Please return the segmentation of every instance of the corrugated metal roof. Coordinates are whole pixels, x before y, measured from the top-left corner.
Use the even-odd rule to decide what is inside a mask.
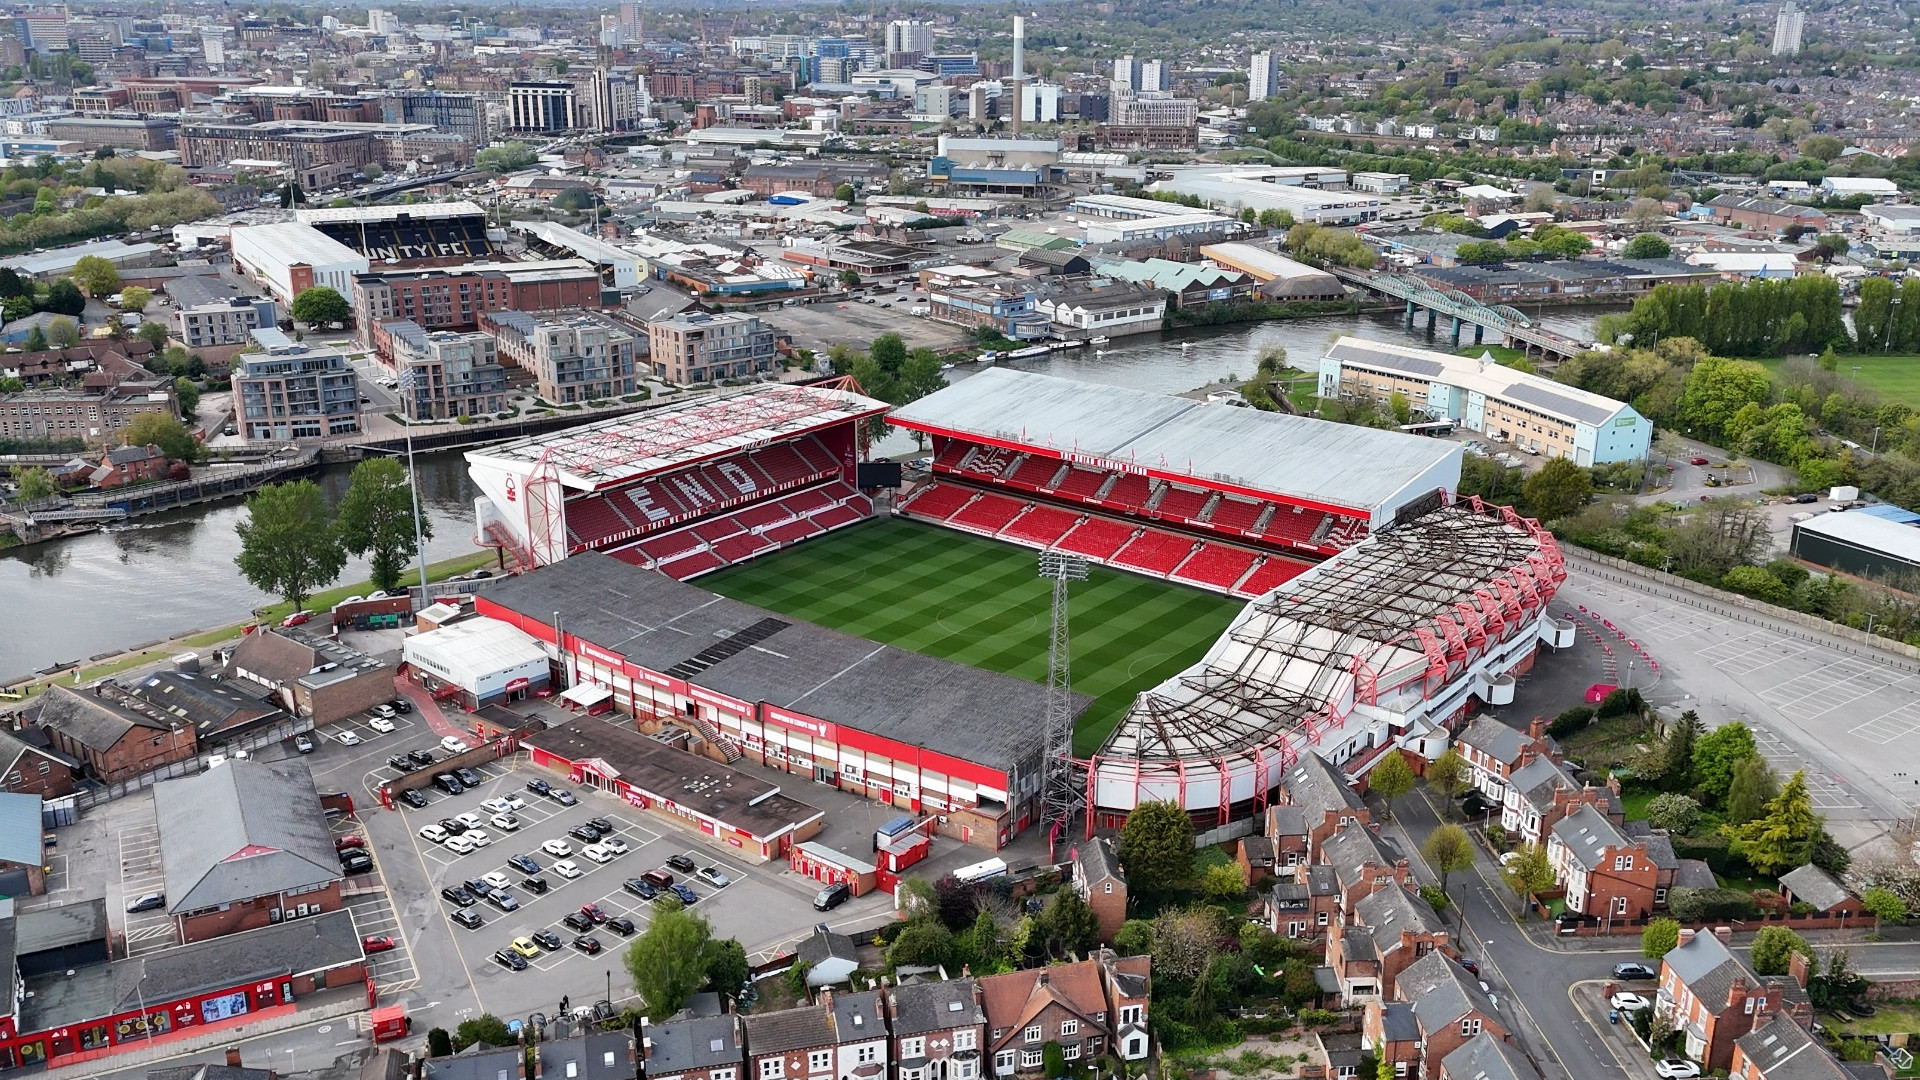
[[[1608,409],[1555,392],[1538,385],[1524,382],[1508,386],[1506,396],[1520,402],[1537,406],[1566,417],[1595,426],[1603,425],[1614,416],[1618,409]]]
[[[912,428],[923,425],[980,436],[1047,447],[1065,454],[1078,453],[1167,473],[1180,473],[1269,493],[1371,512],[1389,504],[1422,474],[1439,467],[1434,486],[1452,487],[1458,479],[1460,448],[1436,440],[1294,416],[1206,404],[1199,401],[994,367],[893,412],[890,421]]]
[[[1358,339],[1343,338],[1328,348],[1328,354],[1337,360],[1357,362],[1420,375],[1429,378],[1443,375],[1447,370],[1446,365],[1425,357],[1410,355],[1406,352],[1378,348]]]
[[[1920,527],[1889,520],[1883,517],[1853,512],[1834,512],[1819,515],[1797,524],[1795,528],[1875,552],[1905,562],[1920,566]]]

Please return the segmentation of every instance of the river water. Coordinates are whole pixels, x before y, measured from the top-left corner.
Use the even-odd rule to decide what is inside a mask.
[[[238,501],[143,518],[113,530],[0,554],[0,682],[53,664],[244,619],[253,608],[277,599],[248,585],[233,562],[240,546],[234,527],[246,514]],[[1105,356],[1086,349],[1015,364],[1020,369],[1165,393],[1185,392],[1228,377],[1252,375],[1258,351],[1274,343],[1286,348],[1293,363],[1310,372],[1329,339],[1341,334],[1385,341],[1408,341],[1393,314],[1334,317],[1140,335],[1103,346]],[[471,552],[473,489],[458,451],[417,457],[423,507],[435,533],[427,546],[430,561]],[[1544,323],[1563,333],[1590,339],[1598,309],[1548,314]],[[335,465],[320,477],[331,501],[343,495],[350,468]],[[875,447],[879,452],[902,453],[912,449],[911,441],[895,435]],[[341,580],[364,580],[365,563],[350,561]],[[980,369],[962,364],[949,377],[962,379]]]

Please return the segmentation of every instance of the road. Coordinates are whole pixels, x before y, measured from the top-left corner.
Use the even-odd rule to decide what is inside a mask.
[[[1680,439],[1681,448],[1674,457],[1665,459],[1672,467],[1672,485],[1668,490],[1635,497],[1638,503],[1649,504],[1661,501],[1692,502],[1704,497],[1718,498],[1731,496],[1756,497],[1762,492],[1787,486],[1792,473],[1785,467],[1762,461],[1742,458],[1742,463],[1752,469],[1754,480],[1749,483],[1709,487],[1704,482],[1708,477],[1718,475],[1711,466],[1725,464],[1731,455],[1726,450],[1693,440]],[[1693,458],[1707,458],[1711,465],[1697,466],[1690,463]]]

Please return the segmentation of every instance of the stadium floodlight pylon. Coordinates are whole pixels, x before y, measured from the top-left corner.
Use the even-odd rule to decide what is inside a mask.
[[[1052,581],[1051,630],[1048,653],[1046,753],[1042,789],[1042,825],[1046,830],[1050,847],[1055,847],[1070,828],[1075,814],[1084,811],[1085,791],[1075,778],[1075,764],[1072,750],[1074,713],[1071,683],[1068,607],[1068,583],[1088,579],[1088,560],[1083,556],[1056,551],[1042,551],[1039,557],[1039,575]]]

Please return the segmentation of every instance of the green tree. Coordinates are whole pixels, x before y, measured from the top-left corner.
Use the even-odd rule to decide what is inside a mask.
[[[83,315],[86,304],[86,298],[76,284],[70,279],[62,278],[50,286],[46,300],[42,306],[44,310],[76,318]]]
[[[138,414],[125,430],[124,437],[130,446],[155,445],[170,459],[192,463],[200,459],[202,447],[179,419],[166,413],[154,412]]]
[[[1845,148],[1845,144],[1838,138],[1828,135],[1815,135],[1801,140],[1798,148],[1802,156],[1826,162],[1838,157]]]
[[[841,183],[835,189],[832,196],[836,201],[852,204],[855,200],[857,193],[851,183]]]
[[[714,941],[710,950],[706,972],[706,987],[729,1000],[737,999],[743,987],[751,977],[751,968],[743,946],[738,940],[729,938]]]
[[[1699,823],[1700,809],[1698,802],[1686,795],[1675,793],[1663,793],[1647,803],[1647,819],[1650,825],[1676,835],[1685,835]]]
[[[475,156],[476,168],[498,172],[512,171],[532,166],[539,158],[534,148],[526,143],[514,141],[480,150]]]
[[[370,560],[370,578],[376,589],[392,591],[398,587],[408,563],[417,553],[411,486],[404,468],[396,458],[374,457],[355,465],[347,492],[337,510],[337,528],[344,550]],[[419,521],[422,538],[432,538],[432,522],[423,515]]]
[[[1726,830],[1750,865],[1761,875],[1776,876],[1808,861],[1814,841],[1822,826],[1822,820],[1813,809],[1803,770],[1795,772],[1776,797],[1768,802],[1762,816],[1741,826],[1725,826]]]
[[[1663,917],[1651,920],[1643,931],[1641,945],[1643,956],[1648,959],[1658,960],[1678,946],[1680,926],[1676,920]]]
[[[707,982],[715,945],[707,919],[670,903],[660,906],[646,931],[628,945],[622,961],[649,1016],[667,1016],[679,1011],[694,992]]]
[[[1409,793],[1415,785],[1416,778],[1403,753],[1397,750],[1389,750],[1367,775],[1368,787],[1382,798],[1390,821],[1393,801]]]
[[[57,316],[47,323],[47,340],[51,347],[65,349],[78,344],[80,337],[78,327],[73,319],[65,316]]]
[[[1726,425],[1740,409],[1750,403],[1767,401],[1770,396],[1771,380],[1765,368],[1758,364],[1710,355],[1697,361],[1685,379],[1678,407],[1678,418],[1682,426],[1697,437],[1716,441],[1723,435]]]
[[[1058,1042],[1049,1040],[1042,1047],[1042,1073],[1050,1080],[1057,1080],[1067,1074],[1067,1063],[1062,1046]]]
[[[1236,861],[1218,863],[1207,867],[1201,876],[1201,892],[1208,899],[1217,903],[1230,904],[1244,899],[1248,885],[1245,869]]]
[[[1067,886],[1056,891],[1039,913],[1035,926],[1044,936],[1050,953],[1055,956],[1086,955],[1099,942],[1099,921],[1092,909],[1073,887]]]
[[[1763,976],[1783,975],[1787,973],[1792,954],[1799,953],[1812,962],[1815,958],[1812,948],[1801,936],[1786,927],[1768,926],[1759,930],[1751,944],[1751,964],[1756,974]]]
[[[1441,824],[1428,837],[1422,847],[1422,853],[1432,869],[1440,875],[1440,887],[1444,894],[1450,874],[1470,869],[1475,861],[1472,842],[1465,829],[1458,824]]]
[[[59,486],[48,469],[40,466],[25,468],[15,464],[10,472],[17,489],[15,497],[17,501],[26,502],[49,497],[59,493]]]
[[[193,417],[197,412],[201,392],[197,384],[185,377],[175,378],[175,387],[179,410],[183,417]]]
[[[1523,494],[1529,510],[1542,521],[1554,521],[1573,516],[1590,504],[1592,496],[1592,473],[1567,458],[1554,458],[1526,480],[1523,486]]]
[[[1425,778],[1429,787],[1440,792],[1447,799],[1449,816],[1452,812],[1452,804],[1472,786],[1472,768],[1455,747],[1450,747],[1425,770]]]
[[[346,556],[330,523],[322,490],[311,479],[264,486],[248,503],[249,517],[235,526],[243,546],[235,561],[243,576],[258,589],[280,594],[298,610],[315,589],[332,583],[344,568]]]
[[[47,335],[41,327],[37,325],[30,328],[23,345],[24,352],[33,353],[46,351],[48,347]]]
[[[28,295],[28,287],[15,270],[9,267],[0,267],[0,298],[9,299]]]
[[[1880,886],[1870,886],[1861,892],[1860,897],[1864,909],[1882,923],[1898,923],[1904,921],[1908,913],[1908,904],[1901,896],[1890,889]]]
[[[1656,234],[1645,233],[1635,237],[1626,244],[1622,253],[1623,257],[1631,259],[1662,259],[1670,257],[1672,253],[1671,245],[1664,239]]]
[[[1661,780],[1668,791],[1685,791],[1691,789],[1693,758],[1698,740],[1704,729],[1696,710],[1685,710],[1671,726],[1664,741],[1665,764]]]
[[[1135,807],[1121,830],[1117,855],[1127,877],[1130,891],[1148,895],[1163,894],[1184,884],[1191,878],[1194,854],[1194,834],[1191,820],[1182,806],[1168,801],[1151,801]]]
[[[848,288],[853,288],[858,287],[861,283],[861,279],[858,273],[852,269],[842,270],[839,276],[839,281],[842,286]]]
[[[122,311],[137,313],[142,313],[151,302],[152,296],[151,290],[140,286],[128,286],[121,290],[121,302],[120,306]]]
[[[1777,775],[1766,760],[1756,755],[1740,761],[1737,765],[1725,799],[1724,811],[1725,823],[1731,825],[1743,825],[1763,815],[1768,803],[1778,794],[1779,786]]]
[[[1722,799],[1729,790],[1736,767],[1740,761],[1757,755],[1757,748],[1751,732],[1742,722],[1734,721],[1703,735],[1696,741],[1691,768],[1695,789],[1707,795],[1710,800]]]
[[[452,1034],[451,1042],[454,1050],[463,1050],[477,1043],[483,1043],[489,1046],[505,1047],[514,1045],[516,1041],[504,1022],[490,1013],[485,1013],[460,1022]]]
[[[151,345],[156,350],[164,348],[169,337],[169,331],[166,323],[159,320],[149,320],[142,323],[135,332],[135,336]]]
[[[445,1028],[436,1027],[429,1030],[427,1034],[427,1055],[431,1058],[435,1058],[449,1056],[454,1052],[451,1035]]]
[[[972,928],[968,934],[968,944],[975,960],[976,972],[984,973],[993,969],[1002,957],[1002,945],[999,927],[991,912],[983,907],[977,914]]]
[[[1127,919],[1115,933],[1113,945],[1124,955],[1141,955],[1152,950],[1154,938],[1154,927],[1152,922],[1139,919]]]
[[[954,951],[954,934],[936,919],[924,918],[909,922],[901,928],[890,943],[886,954],[889,965],[895,968],[906,966],[934,966],[946,964]]]
[[[75,263],[72,273],[73,279],[90,297],[101,298],[120,290],[120,278],[112,262],[100,256],[83,256]]]
[[[25,296],[8,297],[0,302],[0,315],[5,321],[10,322],[26,318],[33,313],[33,301]]]
[[[338,291],[326,286],[314,286],[302,291],[294,298],[290,311],[293,318],[310,325],[344,322],[351,317],[351,307]]]
[[[1553,868],[1544,847],[1539,844],[1529,844],[1516,849],[1515,857],[1508,860],[1502,868],[1502,876],[1518,895],[1524,898],[1552,888],[1556,880]]]

